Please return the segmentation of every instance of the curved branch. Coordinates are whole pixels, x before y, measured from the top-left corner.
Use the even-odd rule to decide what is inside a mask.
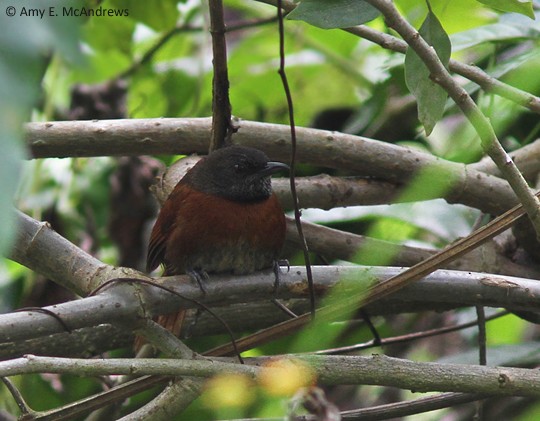
[[[18,228],[17,235],[14,246],[10,254],[9,258],[53,280],[64,287],[80,295],[86,295],[109,279],[126,277],[135,278],[148,278],[143,274],[133,269],[115,267],[105,264],[82,250],[54,231],[47,222],[39,222],[19,211],[15,211]]]

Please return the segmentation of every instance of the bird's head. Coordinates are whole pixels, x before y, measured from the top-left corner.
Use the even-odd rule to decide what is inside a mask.
[[[241,202],[254,202],[269,198],[272,192],[271,185],[271,175],[279,171],[289,169],[288,165],[278,162],[269,161],[268,157],[260,150],[247,147],[233,145],[216,150],[200,161],[189,171],[185,178],[190,185],[197,190],[206,193],[220,196],[230,200]]]

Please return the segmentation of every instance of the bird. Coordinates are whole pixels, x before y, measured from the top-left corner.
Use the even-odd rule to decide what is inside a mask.
[[[161,265],[165,266],[163,276],[191,274],[199,281],[214,273],[224,274],[245,275],[264,269],[275,267],[285,240],[286,225],[284,212],[276,195],[272,192],[271,181],[272,174],[290,168],[286,164],[269,160],[266,154],[255,148],[231,145],[216,150],[204,157],[183,176],[163,204],[151,233],[148,249],[146,270],[149,274]],[[186,311],[157,317],[157,322],[179,337]]]

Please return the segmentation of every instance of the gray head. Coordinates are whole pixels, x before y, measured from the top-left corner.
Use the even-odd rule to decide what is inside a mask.
[[[271,185],[271,174],[289,168],[286,164],[269,161],[268,157],[261,151],[257,149],[234,145],[216,150],[200,161],[187,173],[183,180],[196,190],[206,193],[223,197],[227,199],[242,202],[254,202],[269,198],[272,192]]]

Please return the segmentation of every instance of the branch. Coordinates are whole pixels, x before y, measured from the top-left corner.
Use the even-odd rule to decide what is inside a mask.
[[[123,418],[125,420],[137,420],[141,419],[164,420],[169,420],[176,414],[181,412],[194,400],[199,397],[203,389],[204,383],[202,379],[198,378],[188,378],[184,377],[179,379],[175,379],[173,383],[169,383],[156,397],[137,410]],[[162,351],[164,356],[187,360],[203,359],[199,355],[195,353],[169,331],[155,322],[147,319],[141,323],[143,327],[137,331],[143,334],[152,344]],[[157,381],[156,377],[151,377],[140,381],[144,384],[149,382],[152,383]],[[171,381],[174,379],[166,379]],[[140,359],[134,361],[140,361]]]
[[[418,363],[380,355],[374,355],[370,357],[352,357],[334,356],[326,361],[322,358],[309,356],[300,358],[316,368],[320,383],[331,385],[342,384],[373,384],[397,387],[417,392],[437,391],[446,392],[454,391],[468,393],[481,393],[503,395],[517,394],[523,396],[540,396],[540,389],[533,386],[540,383],[540,373],[532,369],[500,368],[471,365],[424,363]]]
[[[540,98],[524,91],[506,84],[494,78],[479,68],[473,65],[468,65],[455,60],[451,59],[449,63],[449,69],[454,72],[474,82],[487,92],[498,95],[540,114]],[[407,47],[407,43],[393,36],[383,33],[364,25],[360,25],[355,27],[343,29],[345,31],[372,42],[386,49],[403,54],[405,54]],[[282,8],[288,12],[292,11],[296,6],[295,2],[288,0],[282,0]],[[257,0],[258,2],[269,4],[277,7],[277,0]]]
[[[117,421],[138,421],[142,420],[163,421],[167,421],[171,420],[182,411],[195,399],[199,396],[203,389],[204,385],[199,378],[185,377],[180,380],[170,384],[155,398],[150,402],[132,413],[121,418]]]
[[[207,293],[204,297],[195,282],[185,282],[190,278],[183,276],[157,279],[160,284],[181,294],[186,300],[146,284],[113,284],[104,292],[98,295],[45,308],[55,313],[73,330],[104,324],[137,327],[141,318],[170,313],[182,308],[196,308],[195,299],[209,306],[230,305],[236,303],[267,301],[273,296],[274,275],[269,271],[246,276],[213,276],[207,287]],[[430,303],[459,306],[479,304],[496,307],[505,307],[511,310],[537,310],[540,300],[540,284],[533,280],[489,275],[484,273],[476,273],[440,270],[421,281],[401,290],[377,305],[390,307],[395,303],[417,303],[428,307]],[[317,294],[325,294],[341,279],[345,279],[343,288],[354,288],[356,296],[374,282],[380,282],[401,272],[400,268],[364,267],[326,267],[314,266]],[[4,344],[32,339],[66,332],[57,320],[45,314],[26,311],[0,315],[0,343]],[[308,295],[304,267],[292,267],[288,273],[281,273],[279,299],[304,298]]]
[[[175,27],[161,35],[159,39],[138,59],[130,65],[130,67],[120,73],[115,79],[122,79],[130,77],[137,73],[142,67],[152,61],[157,52],[161,50],[164,45],[176,35],[185,32],[193,32],[195,31],[200,32],[203,28],[182,24],[175,25]]]
[[[227,62],[227,55],[225,34],[226,30],[224,19],[223,3],[222,0],[208,0],[210,19],[210,31],[212,39],[213,62],[212,103],[212,134],[209,151],[213,151],[230,143],[231,136],[234,131],[231,120],[231,106],[229,98],[229,86]]]
[[[410,400],[388,404],[379,405],[371,407],[345,411],[341,412],[342,420],[352,420],[371,421],[394,418],[399,418],[411,415],[417,415],[424,412],[428,412],[436,410],[489,398],[490,395],[453,393],[449,392]],[[318,421],[309,418],[305,421]]]
[[[388,204],[396,201],[405,188],[396,183],[362,177],[337,177],[321,174],[316,176],[304,177],[296,177],[295,181],[298,194],[303,208],[331,209],[337,207],[363,205],[369,205]],[[162,205],[176,185],[185,174],[201,157],[195,156],[189,156],[172,164],[159,179],[157,183],[149,188]],[[277,195],[284,209],[293,209],[293,202],[289,180],[284,178],[272,178],[272,189]],[[424,196],[430,199],[434,196]]]
[[[14,247],[10,254],[9,258],[53,280],[64,287],[80,295],[87,295],[105,281],[116,278],[147,278],[144,274],[132,269],[115,267],[105,264],[82,250],[54,231],[47,222],[40,222],[16,210],[16,221],[18,229]]]
[[[362,264],[368,264],[369,262],[362,260],[358,252],[362,250],[379,250],[392,251],[393,259],[389,264],[393,266],[412,266],[436,254],[439,250],[400,245],[386,241],[342,231],[307,222],[303,222],[304,233],[310,250],[323,256],[329,260],[337,259]],[[492,242],[470,251],[465,255],[443,266],[443,268],[457,270],[482,272],[534,279],[540,279],[540,268],[535,268],[532,264],[525,266],[519,265],[503,255],[496,245]],[[299,240],[293,222],[287,217],[287,244],[295,246]]]
[[[415,193],[414,197],[409,194],[404,194],[407,190],[407,186],[399,182],[391,182],[358,177],[338,177],[321,174],[316,176],[296,178],[297,189],[303,208],[309,208],[330,209],[341,206],[372,205],[396,203],[401,203],[438,198],[442,196],[450,203],[455,202],[455,192],[433,192],[429,189],[424,189]],[[198,162],[200,156],[192,155],[179,160],[170,166],[150,189],[162,205],[176,185],[189,169]],[[289,182],[283,178],[273,178],[272,183],[273,189],[278,196],[283,207],[290,209],[294,206]],[[467,167],[456,167],[456,177],[465,179],[464,184],[473,183],[472,178],[478,174]],[[472,195],[465,185],[463,190],[458,200],[465,204],[477,203],[478,197]],[[496,185],[491,185],[490,196],[499,196],[499,191],[498,187],[509,188],[506,184],[494,178]],[[463,175],[458,175],[457,171],[463,171]]]
[[[198,26],[182,23],[176,25],[170,30],[160,35],[159,39],[139,58],[125,70],[115,77],[115,79],[122,79],[132,76],[138,72],[140,68],[152,61],[157,52],[161,50],[163,46],[167,44],[174,36],[184,32],[201,32],[206,29],[202,26]],[[226,33],[264,25],[274,22],[277,19],[274,17],[263,19],[239,22],[226,28]]]
[[[500,396],[521,396],[540,397],[540,373],[534,369],[455,364],[446,364],[415,362],[376,354],[369,357],[352,356],[293,355],[292,364],[307,363],[320,384],[329,385],[354,384],[389,386],[420,392],[429,392],[433,391],[448,392],[479,393]],[[228,373],[242,374],[256,380],[263,370],[273,371],[277,369],[270,367],[261,368],[250,364],[258,364],[275,359],[266,357],[248,359],[246,365],[234,364],[217,360],[140,359],[113,359],[99,360],[69,359],[29,355],[25,357],[0,363],[0,376],[7,376],[34,373],[67,373],[88,376],[115,374],[162,375],[209,377],[219,374]]]
[[[481,140],[481,144],[485,153],[491,157],[501,172],[511,185],[528,215],[535,229],[538,238],[540,238],[540,202],[529,188],[525,180],[511,159],[502,147],[489,121],[482,113],[468,94],[450,75],[439,59],[435,51],[399,13],[390,0],[365,0],[370,4],[379,9],[385,18],[387,25],[397,31],[412,49],[416,52],[430,71],[432,80],[443,88],[460,108],[475,129]]]
[[[74,330],[70,333],[64,332],[28,340],[0,343],[0,360],[19,357],[26,354],[39,351],[40,355],[49,356],[87,358],[101,354],[107,351],[132,346],[134,339],[132,329],[127,326],[120,327],[106,324],[94,327],[88,327]],[[255,331],[290,320],[284,312],[278,311],[274,303],[269,300],[249,302],[213,307],[212,311],[225,322],[232,331],[239,333]],[[463,303],[457,302],[444,303],[429,301],[401,301],[397,299],[391,299],[372,304],[366,308],[370,316],[390,316],[399,314],[419,312],[435,312],[439,313],[463,308]],[[210,335],[221,335],[226,333],[222,322],[207,313],[198,316],[192,315],[186,318],[186,326],[194,326],[189,330],[190,337],[206,337]],[[309,312],[309,303],[304,298],[288,299],[285,303],[288,308],[297,314],[303,314]]]
[[[166,359],[144,358],[78,359],[51,357],[44,357],[32,355],[27,355],[17,359],[0,362],[0,377],[4,377],[23,374],[42,373],[71,374],[83,376],[118,375],[134,375],[185,376],[208,377],[218,374],[238,373],[255,379],[258,369],[249,365],[219,361],[190,359]]]
[[[321,130],[296,127],[298,162],[350,171],[356,174],[376,177],[393,182],[404,183],[424,168],[431,168],[441,174],[441,182],[447,185],[446,200],[452,203],[462,203],[492,214],[498,214],[517,203],[515,194],[505,181],[481,172],[470,170],[465,165],[443,160],[432,155],[404,147],[357,136]],[[193,119],[151,119],[30,123],[26,124],[28,144],[35,158],[52,157],[120,155],[205,153],[210,138],[211,120],[207,118]],[[233,136],[233,143],[259,148],[275,159],[286,161],[290,157],[289,126],[238,120],[239,131]]]
[[[303,206],[307,208],[314,207],[328,209],[339,206],[386,204],[411,200],[410,196],[399,196],[406,188],[389,182],[360,178],[349,178],[333,177],[324,175],[297,178],[296,181]],[[398,266],[411,266],[434,254],[434,250],[403,246],[341,231],[314,224],[303,222],[307,242],[310,250],[324,256],[328,259],[338,259],[360,263],[366,263],[358,260],[358,252],[361,247],[384,249],[393,249],[396,255],[390,264]],[[518,265],[504,256],[491,245],[487,245],[444,267],[461,270],[482,271],[531,278],[540,278],[540,272],[531,267]],[[182,177],[201,158],[191,155],[172,164],[151,188],[158,201],[162,204]],[[272,180],[272,186],[284,207],[292,203],[289,184],[285,179],[278,178]],[[298,232],[288,218],[287,233],[287,243],[300,248]]]
[[[117,278],[144,278],[142,274],[127,268],[118,268],[106,265],[89,255],[50,229],[46,223],[41,223],[23,214],[18,212],[20,231],[11,258],[69,288],[73,288],[79,295],[86,295],[104,282]],[[346,260],[353,259],[361,247],[377,247],[386,249],[395,248],[394,265],[410,266],[432,255],[434,251],[404,246],[364,237],[304,222],[303,224],[307,241],[311,250],[331,258]],[[532,268],[517,265],[488,247],[484,246],[447,267],[455,269],[475,271],[486,271],[520,277],[539,278],[539,273]],[[88,349],[101,349],[98,345],[94,345],[89,341],[90,333],[83,335],[85,339],[74,352],[84,352]],[[287,227],[288,242],[294,244],[298,235],[293,223],[289,220]],[[76,256],[71,264],[65,264],[66,256]],[[115,340],[125,340],[126,335],[114,334]],[[8,347],[4,352],[9,352],[12,347]],[[63,345],[59,343],[60,352]],[[111,344],[114,348],[114,339]]]
[[[532,179],[537,176],[540,166],[540,139],[537,140],[521,148],[510,153],[512,159],[521,171],[525,178]],[[479,161],[479,162],[468,165],[467,167],[475,170],[484,172],[501,178],[501,173],[493,162],[489,157],[486,157]]]

